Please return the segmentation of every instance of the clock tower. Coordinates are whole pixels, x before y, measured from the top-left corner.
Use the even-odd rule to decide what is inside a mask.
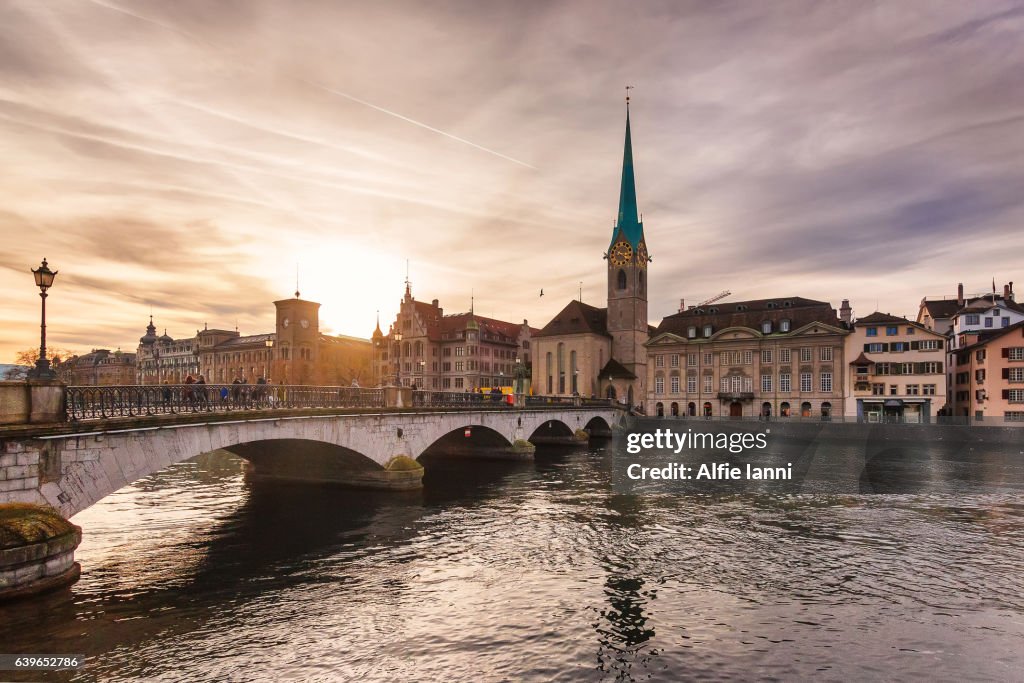
[[[314,371],[319,353],[319,324],[318,317],[319,303],[300,299],[297,290],[294,298],[275,301],[276,315],[276,323],[272,379],[277,383],[292,384],[309,384],[314,382]]]
[[[629,113],[629,100],[627,96],[627,112],[623,161],[618,216],[613,229],[609,250],[606,255],[608,292],[607,329],[612,338],[611,355],[635,377],[630,385],[631,403],[637,403],[645,394],[647,356],[645,344],[649,338],[647,288],[648,265],[651,260],[647,250],[642,222],[638,213],[632,153]]]

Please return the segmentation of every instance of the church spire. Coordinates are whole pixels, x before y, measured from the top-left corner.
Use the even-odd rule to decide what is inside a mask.
[[[629,111],[629,98],[628,91],[633,86],[627,86],[626,107],[626,123],[618,215],[612,241],[613,245],[618,238],[625,238],[635,250],[643,237],[643,230],[637,207],[636,190],[632,151]]]

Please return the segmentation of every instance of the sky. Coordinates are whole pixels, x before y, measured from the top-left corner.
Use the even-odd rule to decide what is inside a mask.
[[[274,329],[273,301],[294,295],[297,276],[302,297],[321,302],[321,327],[328,332],[369,337],[379,310],[385,332],[402,296],[407,267],[416,298],[440,300],[447,313],[468,310],[472,296],[478,314],[542,326],[582,289],[583,301],[604,306],[607,249],[617,208],[624,126],[624,85],[629,84],[638,199],[650,252],[651,322],[728,289],[731,301],[784,295],[852,303],[856,315],[878,310],[913,317],[922,296],[983,292],[1014,279],[1024,293],[1024,2],[973,1],[823,2],[531,2],[315,2],[311,0],[0,0],[0,363],[38,342],[39,298],[29,272],[45,256],[59,275],[47,301],[49,344],[78,351],[100,348],[134,350],[151,313],[160,331],[184,338],[206,325],[254,334]]]

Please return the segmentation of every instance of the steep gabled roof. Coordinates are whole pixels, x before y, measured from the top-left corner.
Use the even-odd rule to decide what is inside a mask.
[[[923,305],[932,319],[950,319],[961,307],[959,303],[956,299],[951,299],[929,300],[925,299]]]
[[[598,378],[601,379],[615,378],[632,380],[636,379],[636,375],[623,366],[620,362],[611,358],[600,372]]]
[[[605,336],[609,336],[607,329],[607,309],[594,307],[577,300],[573,300],[568,304],[544,327],[535,336],[539,337],[586,333],[599,334]]]
[[[979,340],[969,345],[957,350],[958,353],[978,348],[986,345],[997,339],[1001,338],[1012,332],[1021,331],[1024,339],[1024,321],[1020,321],[1005,328],[1001,328],[993,330],[986,330],[980,336]],[[966,334],[975,334],[973,331]]]

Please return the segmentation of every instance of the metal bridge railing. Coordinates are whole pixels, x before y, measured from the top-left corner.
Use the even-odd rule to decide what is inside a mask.
[[[338,409],[359,409],[394,407],[420,409],[438,408],[471,410],[492,409],[512,409],[517,406],[516,397],[506,394],[484,394],[468,392],[413,390],[409,406],[409,393],[399,402],[399,388],[390,388],[392,399],[387,398],[388,389],[328,386],[239,384],[183,384],[175,385],[67,386],[65,396],[65,408],[68,421],[125,417],[139,417],[174,414],[209,413],[254,410],[317,408]],[[525,396],[517,404],[532,409],[560,409],[568,407],[609,407],[615,404],[610,400],[560,396]]]
[[[385,406],[384,390],[379,388],[337,387],[323,386],[240,384],[188,384],[184,385],[122,386],[67,386],[65,397],[65,406],[68,420],[73,421],[89,419],[195,413],[207,413],[249,410],[310,408],[379,408]]]

